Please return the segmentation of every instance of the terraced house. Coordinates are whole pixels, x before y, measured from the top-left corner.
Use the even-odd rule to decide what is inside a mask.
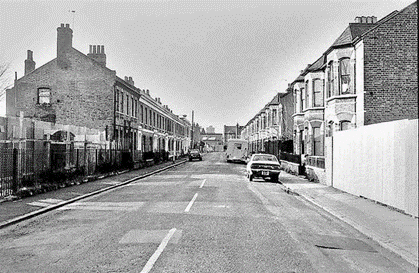
[[[417,58],[417,1],[402,10],[392,12],[377,22],[377,17],[356,17],[328,49],[312,64],[307,66],[288,88],[294,93],[295,105],[295,111],[293,115],[294,129],[294,153],[305,155],[306,163],[320,177],[324,177],[325,157],[331,159],[332,136],[334,132],[346,130],[372,124],[403,119],[413,119],[418,117]]]
[[[292,138],[291,134],[292,130],[292,120],[289,116],[294,112],[293,108],[294,106],[292,93],[288,92],[288,93],[277,93],[272,100],[268,103],[250,120],[247,123],[242,130],[241,134],[241,138],[249,141],[249,151],[254,152],[268,151],[275,142],[277,146],[278,141],[290,138]]]
[[[119,78],[115,71],[106,67],[106,57],[104,45],[90,45],[88,54],[83,53],[72,47],[73,31],[68,24],[57,27],[57,57],[36,69],[32,51],[28,50],[28,55],[25,61],[25,75],[19,79],[15,77],[14,86],[6,92],[6,116],[19,116],[22,111],[25,117],[60,124],[64,124],[88,127],[106,131],[106,139],[111,147],[121,149],[144,152],[151,152],[169,151],[174,154],[186,152],[190,145],[190,139],[191,125],[184,116],[178,116],[166,105],[162,104],[159,98],[152,98],[149,91],[135,87],[132,77]]]

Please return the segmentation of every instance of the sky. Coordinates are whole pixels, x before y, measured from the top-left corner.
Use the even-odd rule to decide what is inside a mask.
[[[194,121],[205,128],[212,125],[217,133],[223,133],[223,125],[244,125],[279,92],[284,92],[288,83],[292,82],[307,65],[320,57],[356,16],[375,16],[380,19],[394,10],[400,10],[415,1],[409,0],[376,0],[372,1],[352,0],[339,1],[325,0],[232,0],[210,1],[197,0],[77,1],[21,1],[0,0],[0,64],[9,64],[8,77],[12,83],[15,70],[19,78],[23,76],[26,51],[32,49],[37,68],[56,57],[56,43],[57,27],[62,23],[69,23],[73,31],[73,47],[87,55],[90,45],[104,45],[107,58],[107,67],[115,71],[119,77],[132,76],[136,87],[149,90],[152,97],[160,97],[163,104],[167,104],[178,115],[186,114],[189,120],[194,110]],[[0,116],[5,109],[4,100],[0,105]]]

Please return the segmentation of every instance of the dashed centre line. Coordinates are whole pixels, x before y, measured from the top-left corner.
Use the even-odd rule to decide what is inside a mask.
[[[172,228],[174,229],[171,229],[162,241],[157,249],[154,253],[150,258],[146,264],[141,272],[142,273],[147,273],[150,271],[157,260],[167,245],[169,241],[173,235],[176,231],[176,228]]]
[[[205,178],[199,188],[202,188],[204,185],[206,181],[206,180]]]
[[[197,192],[189,203],[185,210],[185,212],[189,212],[189,211],[198,195],[198,194]]]

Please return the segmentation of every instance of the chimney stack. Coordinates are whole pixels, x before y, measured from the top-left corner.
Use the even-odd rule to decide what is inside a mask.
[[[147,95],[150,95],[149,89],[147,89],[146,92]]]
[[[106,56],[104,48],[104,45],[89,45],[89,54],[88,52],[87,56],[94,60],[100,64],[104,66],[106,66]]]
[[[373,16],[357,16],[355,19],[355,23],[373,24],[375,24],[377,21],[377,17]]]
[[[25,63],[25,71],[24,75],[26,75],[35,70],[35,64],[36,64],[33,60],[33,52],[31,50],[27,50],[27,58],[24,63]]]
[[[61,26],[57,28],[57,62],[60,68],[67,68],[70,64],[68,59],[67,59],[66,55],[68,51],[72,49],[72,44],[73,32],[69,25],[70,24],[63,25],[65,24],[61,24]]]

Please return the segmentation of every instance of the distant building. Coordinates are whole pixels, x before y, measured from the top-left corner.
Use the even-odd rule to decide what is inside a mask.
[[[113,147],[147,152],[151,151],[155,152],[163,150],[173,152],[186,151],[190,145],[190,132],[191,124],[186,120],[174,114],[167,105],[162,105],[160,98],[152,98],[149,91],[135,87],[132,77],[119,78],[115,71],[106,67],[106,57],[104,45],[90,45],[89,53],[85,54],[73,48],[73,31],[68,24],[57,27],[57,57],[36,69],[33,57],[33,52],[29,50],[25,64],[25,75],[19,79],[15,77],[14,86],[6,91],[6,115],[17,117],[22,110],[25,117],[56,123],[88,127],[106,131],[106,140],[112,142]]]
[[[210,127],[209,125],[206,129],[206,133],[213,134],[215,133],[215,128],[214,127],[210,125]]]
[[[279,93],[275,95],[273,99],[262,108],[244,127],[241,133],[242,138],[249,141],[249,151],[253,152],[270,150],[271,143],[276,143],[280,140],[292,140],[292,132],[293,124],[292,113],[294,113],[294,101],[292,92],[285,93]]]
[[[228,140],[233,138],[234,139],[241,138],[241,132],[243,128],[243,126],[241,126],[237,123],[236,125],[230,126],[224,125],[224,143],[227,143]]]
[[[207,151],[223,151],[223,135],[220,133],[216,133],[210,134],[206,133],[206,134],[201,135],[201,140],[204,144],[204,149]]]

